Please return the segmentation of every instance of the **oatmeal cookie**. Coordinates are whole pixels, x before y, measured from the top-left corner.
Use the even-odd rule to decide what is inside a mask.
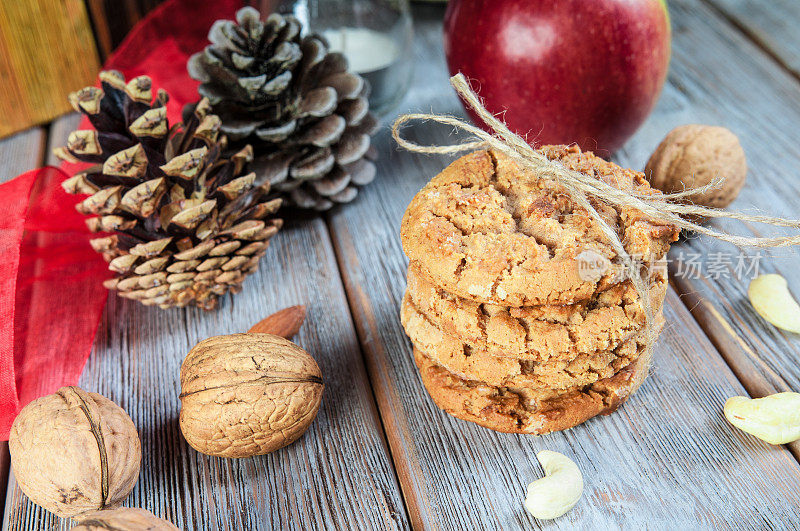
[[[596,221],[583,209],[575,205],[566,191],[551,179],[525,171],[503,154],[483,150],[461,157],[435,177],[414,197],[402,220],[401,237],[404,250],[410,259],[417,262],[428,278],[449,292],[476,301],[514,307],[547,304],[567,304],[588,299],[622,280],[622,267],[616,263],[617,255]],[[619,234],[628,253],[649,265],[664,256],[671,242],[678,238],[678,227],[650,222],[637,210],[592,203],[600,214]],[[649,186],[642,173],[622,168],[574,146],[549,146],[541,149],[548,157],[619,188],[643,195],[660,193]],[[600,268],[586,267],[598,262],[606,265]]]
[[[602,350],[580,355],[570,360],[553,359],[541,362],[504,357],[495,357],[472,348],[438,329],[416,309],[406,295],[401,308],[401,321],[415,348],[431,360],[459,378],[478,381],[497,387],[517,387],[531,389],[550,389],[557,390],[577,386],[587,385],[612,376],[622,368],[630,364],[640,353],[639,348],[645,334],[637,335],[612,350]]]
[[[476,302],[453,295],[429,281],[416,262],[411,262],[408,271],[407,292],[417,310],[442,331],[477,349],[495,356],[545,361],[552,358],[573,359],[579,354],[614,349],[637,334],[644,325],[645,318],[637,292],[630,281],[623,282],[597,294],[593,299],[568,305],[545,305],[514,308]],[[667,287],[666,271],[656,270],[651,279],[650,304],[654,312],[662,306]]]
[[[587,386],[581,386],[562,391],[544,390],[534,391],[522,388],[498,387],[457,377],[415,349],[415,361],[420,371],[423,383],[437,406],[453,416],[500,432],[515,433],[542,434],[571,428],[595,416],[612,413],[641,385],[648,371],[650,352],[644,353],[633,362],[609,378],[603,379]]]

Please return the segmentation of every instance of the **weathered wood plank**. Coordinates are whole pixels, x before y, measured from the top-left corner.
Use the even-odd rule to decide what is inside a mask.
[[[661,137],[673,127],[686,123],[704,123],[727,126],[738,135],[747,155],[750,169],[746,186],[731,208],[798,219],[800,149],[796,140],[797,125],[800,121],[800,84],[738,31],[702,3],[686,0],[670,2],[674,36],[672,63],[668,82],[655,113],[618,156],[624,163],[641,168]],[[685,269],[687,258],[698,258],[702,266],[701,274],[676,275],[675,285],[686,298],[687,304],[751,395],[758,396],[786,390],[800,391],[800,366],[797,362],[800,337],[774,328],[755,313],[747,298],[747,289],[752,274],[737,274],[736,267],[739,256],[749,267],[758,251],[751,249],[739,250],[734,246],[701,238],[689,238],[673,249],[670,256],[677,262],[682,256]],[[800,265],[797,248],[760,252],[762,259],[757,261],[761,272],[778,272],[786,276],[795,294],[800,294],[800,285],[794,273]],[[779,235],[781,231],[773,228],[736,222],[716,221],[710,224],[722,230],[750,235]],[[794,443],[792,450],[800,460],[800,444]],[[759,9],[770,13],[772,3],[764,3]],[[720,265],[722,271],[715,275],[713,268]]]
[[[251,530],[333,528],[408,528],[407,517],[355,334],[327,230],[322,219],[311,217],[293,222],[276,237],[258,272],[246,281],[243,292],[232,299],[227,297],[216,312],[208,313],[195,309],[165,311],[146,307],[113,296],[109,299],[93,350],[80,383],[86,389],[103,394],[124,407],[138,427],[144,449],[140,479],[127,504],[148,509],[171,520],[182,529]],[[268,314],[292,304],[307,304],[309,317],[295,340],[318,360],[326,383],[321,410],[307,433],[296,443],[267,456],[238,460],[211,458],[197,453],[186,444],[178,427],[179,395],[178,371],[183,358],[194,343],[209,336],[243,331]],[[11,479],[3,529],[65,529],[70,525],[30,503]],[[59,146],[77,122],[68,117],[55,126],[50,143]]]
[[[712,301],[706,300],[694,288],[692,283],[683,278],[673,279],[681,298],[706,334],[750,395],[756,397],[764,396],[774,393],[794,390],[768,365],[765,360],[744,341],[717,309]],[[786,445],[799,461],[800,459],[800,440]]]
[[[793,72],[796,76],[800,76],[800,41],[797,37],[797,25],[800,20],[800,4],[795,0],[772,0],[768,2],[754,2],[750,0],[706,0],[741,31],[745,33],[763,49],[785,67]]]
[[[58,144],[66,139],[69,133],[79,128],[81,117],[79,113],[70,113],[51,123],[49,128],[48,135],[47,148],[45,154],[45,164],[57,166],[60,164],[59,159],[54,155],[52,151],[54,147],[59,147],[64,144]]]
[[[2,94],[0,101],[0,137],[31,126],[48,121],[71,110],[67,95],[93,81],[99,66],[92,30],[83,0],[63,0],[58,2],[32,0],[25,2],[0,2],[0,90]]]
[[[46,135],[45,130],[41,128],[32,128],[7,138],[0,141],[0,184],[7,181],[26,171],[34,169],[42,162]],[[0,445],[0,503],[5,503],[7,482],[10,464],[7,441],[2,441]]]
[[[405,261],[399,239],[399,223],[407,203],[425,182],[443,168],[450,159],[399,152],[385,127],[374,140],[381,154],[378,179],[347,208],[331,214],[330,223],[339,262],[398,473],[415,527],[439,529],[559,528],[735,528],[790,527],[799,519],[793,506],[800,502],[800,467],[786,449],[769,446],[729,426],[720,412],[726,397],[746,392],[674,293],[669,294],[665,310],[668,324],[656,349],[654,372],[641,389],[617,414],[592,420],[569,431],[540,437],[500,434],[453,418],[440,411],[426,395],[411,357],[411,347],[399,323],[398,309],[405,286]],[[441,50],[441,9],[417,10],[414,87],[397,111],[433,111],[464,115],[447,83],[447,74]],[[564,452],[577,462],[587,481],[584,499],[566,516],[547,524],[533,520],[521,506],[527,483],[542,475],[534,455],[543,448]],[[424,143],[452,143],[451,130],[419,123],[406,131],[409,138]]]
[[[4,139],[0,140],[0,183],[10,180],[22,173],[36,168],[42,162],[46,138],[46,133],[44,129],[39,127],[26,130]]]

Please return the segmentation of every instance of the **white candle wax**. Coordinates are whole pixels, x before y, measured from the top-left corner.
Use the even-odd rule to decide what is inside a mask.
[[[325,30],[322,33],[329,42],[331,51],[343,53],[348,60],[351,70],[357,73],[364,73],[373,72],[387,67],[397,60],[399,53],[398,46],[388,35],[364,28],[355,28],[346,27],[342,28]]]

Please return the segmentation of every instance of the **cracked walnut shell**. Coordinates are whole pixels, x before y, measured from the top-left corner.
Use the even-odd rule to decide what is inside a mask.
[[[667,194],[708,185],[717,177],[723,177],[724,181],[721,187],[688,197],[691,203],[716,208],[726,208],[738,195],[744,185],[747,172],[747,166],[745,154],[736,135],[724,127],[691,124],[675,128],[664,138],[648,161],[644,172],[653,187]]]
[[[73,531],[159,531],[180,531],[180,529],[169,522],[158,517],[145,509],[123,507],[117,509],[100,511],[82,516],[79,525],[73,528]]]
[[[248,333],[212,337],[197,344],[188,354],[181,367],[181,400],[180,425],[187,442],[201,453],[224,457],[246,457],[268,453],[292,443],[304,433],[318,412],[324,387],[319,367],[310,355],[292,342],[274,335],[258,333]]]
[[[121,407],[99,394],[87,392],[77,387],[63,387],[53,394],[39,398],[23,408],[12,425],[9,441],[11,460],[17,482],[22,490],[33,502],[62,517],[69,517],[117,506],[127,497],[138,479],[141,460],[141,445],[134,423]]]

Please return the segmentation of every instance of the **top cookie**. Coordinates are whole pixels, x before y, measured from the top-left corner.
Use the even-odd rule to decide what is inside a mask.
[[[588,299],[594,294],[624,280],[616,253],[596,222],[586,210],[575,205],[566,191],[549,177],[542,177],[523,169],[503,154],[483,150],[460,157],[434,178],[414,197],[402,220],[401,237],[404,250],[410,259],[417,261],[427,276],[449,292],[475,301],[513,307],[547,304],[567,304]],[[617,208],[591,201],[598,212],[619,234],[628,253],[648,265],[661,258],[678,236],[679,228],[650,222],[637,209]],[[641,173],[619,167],[575,146],[546,146],[541,149],[550,159],[559,161],[569,168],[590,175],[618,188],[641,194],[659,194],[647,182]]]

